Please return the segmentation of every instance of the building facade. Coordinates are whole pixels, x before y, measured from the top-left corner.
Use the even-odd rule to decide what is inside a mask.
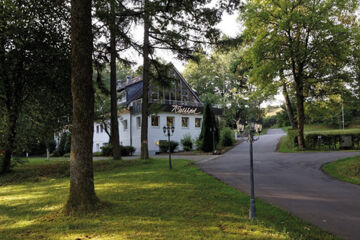
[[[178,150],[182,150],[181,141],[185,135],[189,135],[195,140],[199,135],[201,131],[202,121],[203,104],[197,94],[189,85],[177,70],[173,67],[171,87],[167,88],[159,86],[150,86],[149,95],[149,101],[150,113],[148,117],[148,147],[150,154],[159,151],[159,141],[168,139],[163,132],[163,126],[174,126],[175,130],[171,140],[179,143]],[[131,79],[129,77],[125,83],[118,83],[118,91],[120,96],[119,103],[124,109],[118,113],[120,144],[124,146],[132,146],[136,148],[135,154],[140,152],[141,129],[142,83],[142,79],[138,77]],[[94,123],[94,131],[93,152],[101,152],[101,147],[109,143],[109,138],[102,124]],[[222,112],[220,106],[214,106],[214,113],[219,116]]]

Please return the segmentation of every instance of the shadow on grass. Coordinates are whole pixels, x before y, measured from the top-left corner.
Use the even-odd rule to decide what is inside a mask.
[[[61,209],[66,200],[68,192],[68,178],[63,178],[54,180],[6,186],[0,189],[0,239],[93,239],[244,239],[333,239],[333,237],[317,228],[307,224],[283,211],[259,201],[257,205],[260,216],[258,221],[252,222],[248,220],[248,197],[229,186],[205,174],[194,166],[188,166],[187,161],[175,160],[173,170],[168,170],[167,160],[153,160],[150,164],[132,163],[133,167],[123,167],[113,168],[107,171],[96,171],[95,180],[96,191],[99,198],[109,204],[109,207],[88,215],[73,217],[66,216],[61,213]],[[8,196],[5,192],[12,192]]]

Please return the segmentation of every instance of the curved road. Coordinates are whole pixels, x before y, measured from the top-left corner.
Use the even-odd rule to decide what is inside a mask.
[[[254,143],[255,196],[284,209],[303,219],[339,236],[345,239],[349,239],[360,240],[360,186],[342,182],[332,178],[323,173],[320,168],[322,164],[342,158],[360,154],[359,152],[333,152],[279,153],[275,152],[276,146],[279,140],[285,133],[280,129],[273,129],[268,131],[268,134],[261,136],[259,141]],[[212,160],[198,163],[199,167],[204,171],[215,176],[224,182],[237,188],[244,192],[249,193],[249,144],[244,142],[222,156]]]

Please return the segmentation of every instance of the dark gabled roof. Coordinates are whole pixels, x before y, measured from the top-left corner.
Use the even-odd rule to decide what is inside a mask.
[[[185,83],[185,84],[194,96],[196,99],[197,100],[200,102],[202,102],[198,95],[187,82],[183,77],[178,71],[175,67],[174,65],[173,68],[176,74],[179,76],[183,83]]]
[[[139,81],[132,84],[130,84],[124,87],[122,90],[125,90],[127,95],[127,100],[124,104],[123,102],[122,105],[127,106],[133,101],[141,97],[142,95],[143,81]]]
[[[121,105],[126,106],[128,106],[131,102],[140,98],[141,98],[142,94],[142,90],[143,84],[142,77],[134,77],[136,78],[132,78],[130,82],[118,85],[117,89],[118,93],[125,90],[127,95],[127,101],[121,104]],[[173,69],[175,73],[191,92],[197,101],[201,103],[201,100],[198,95],[191,87],[183,77],[173,65]]]

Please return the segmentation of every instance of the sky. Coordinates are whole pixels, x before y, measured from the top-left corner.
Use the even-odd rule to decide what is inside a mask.
[[[236,20],[238,16],[238,10],[231,15],[224,13],[221,22],[216,27],[221,30],[222,33],[230,37],[234,37],[240,33],[241,26]],[[186,61],[181,61],[176,58],[170,51],[163,50],[161,51],[157,50],[156,53],[157,56],[164,59],[168,62],[172,62],[179,71],[181,72],[185,69]],[[142,64],[142,57],[133,50],[125,53],[129,59],[137,63],[134,67],[135,69]],[[143,24],[135,26],[132,30],[133,37],[140,43],[143,41]]]
[[[237,10],[233,14],[229,14],[225,12],[222,16],[222,20],[216,27],[224,34],[230,37],[234,37],[240,34],[242,28],[241,23],[237,21],[238,16],[239,14]],[[157,50],[156,55],[161,58],[166,60],[168,62],[172,62],[181,73],[185,69],[186,61],[182,61],[177,59],[170,51],[162,50]],[[143,64],[143,60],[141,56],[137,52],[133,51],[126,52],[127,58],[128,58],[137,63],[134,67],[135,68]],[[132,33],[134,37],[139,43],[143,41],[143,25],[138,25],[133,28]],[[261,104],[261,107],[265,107],[269,105],[280,105],[283,101],[283,96],[277,94],[272,101],[267,101]],[[216,0],[213,1],[216,2]]]

